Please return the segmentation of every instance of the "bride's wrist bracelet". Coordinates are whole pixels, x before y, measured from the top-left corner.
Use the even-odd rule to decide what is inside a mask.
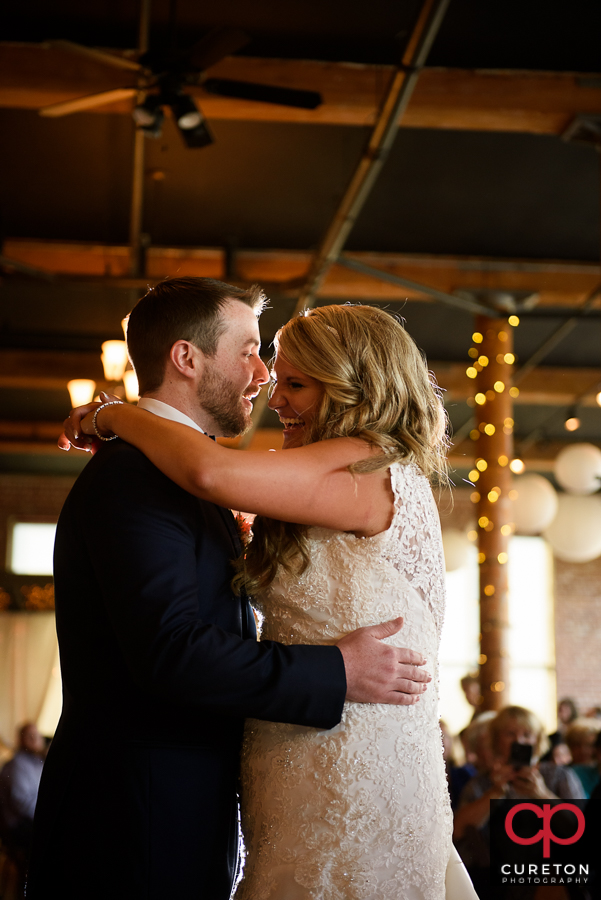
[[[123,401],[117,401],[109,401],[99,406],[95,411],[93,415],[92,422],[95,434],[101,440],[106,442],[111,441],[117,438],[117,434],[114,434],[107,436],[102,435],[98,429],[97,420],[98,413],[106,407],[114,405],[123,405]]]

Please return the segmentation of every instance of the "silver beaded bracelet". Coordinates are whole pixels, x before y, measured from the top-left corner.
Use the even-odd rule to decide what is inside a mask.
[[[92,423],[96,436],[101,440],[107,442],[115,439],[119,436],[115,434],[109,437],[103,436],[99,431],[97,425],[97,416],[100,411],[106,407],[113,405],[123,405],[123,401],[117,401],[110,401],[103,404],[98,407],[95,411],[93,415]]]

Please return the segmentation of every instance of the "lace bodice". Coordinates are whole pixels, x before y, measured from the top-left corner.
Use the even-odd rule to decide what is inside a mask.
[[[404,627],[387,642],[421,651],[426,656],[433,681],[418,703],[410,707],[346,703],[341,724],[326,732],[282,723],[249,722],[243,754],[243,824],[248,850],[247,872],[235,900],[247,900],[386,900],[443,900],[444,876],[450,849],[451,821],[438,720],[438,648],[444,612],[444,569],[438,516],[428,481],[414,465],[393,464],[390,470],[395,503],[391,526],[383,533],[367,539],[323,528],[309,529],[311,567],[298,578],[282,572],[259,603],[264,619],[262,637],[288,643],[331,643],[358,627],[404,616]]]

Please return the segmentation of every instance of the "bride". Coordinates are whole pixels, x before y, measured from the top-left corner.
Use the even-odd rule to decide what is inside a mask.
[[[403,645],[423,652],[435,677],[429,690],[411,707],[346,703],[341,723],[330,730],[251,720],[247,724],[242,763],[242,815],[248,859],[235,900],[469,900],[476,896],[451,844],[452,823],[438,721],[437,657],[444,612],[444,571],[439,521],[428,478],[445,473],[445,419],[443,406],[418,349],[399,322],[381,310],[365,306],[333,306],[314,309],[292,320],[278,332],[269,406],[277,412],[284,427],[284,452],[240,452],[219,446],[198,432],[126,405],[114,404],[97,409],[95,425],[104,434],[113,432],[142,451],[165,474],[188,492],[222,505],[257,513],[252,541],[239,565],[236,584],[253,595],[263,617],[262,638],[287,643],[333,643],[354,628],[404,616]],[[91,413],[81,423],[86,434],[95,433]]]

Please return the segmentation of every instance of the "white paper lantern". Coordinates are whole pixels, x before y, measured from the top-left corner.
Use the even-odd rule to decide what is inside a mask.
[[[443,546],[445,561],[445,567],[447,572],[455,571],[463,567],[467,564],[472,545],[466,533],[455,529],[445,529],[442,533]]]
[[[601,449],[589,443],[578,443],[565,448],[558,454],[555,464],[555,473],[558,483],[567,491],[573,494],[590,494],[596,492],[601,486]]]
[[[567,562],[587,562],[601,556],[601,497],[590,497],[562,494],[558,495],[558,509],[556,517],[544,533],[544,537],[549,541],[556,557]]]
[[[557,512],[558,504],[557,494],[551,483],[541,475],[534,473],[529,473],[513,480],[513,488],[518,493],[512,504],[512,514],[516,529],[516,533],[524,535],[534,535],[539,534],[551,524]]]

